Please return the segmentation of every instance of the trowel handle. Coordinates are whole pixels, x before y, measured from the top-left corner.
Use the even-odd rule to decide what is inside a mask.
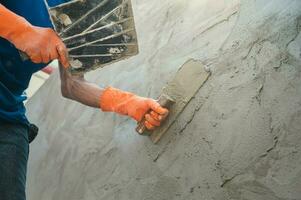
[[[170,108],[175,102],[172,98],[165,94],[163,94],[159,97],[158,102],[162,107],[163,107],[167,109],[171,109]],[[146,119],[144,117],[143,120],[140,122],[139,122],[137,127],[136,130],[140,135],[145,135],[145,133],[147,129],[145,125],[145,123]],[[150,114],[150,111],[149,112]]]

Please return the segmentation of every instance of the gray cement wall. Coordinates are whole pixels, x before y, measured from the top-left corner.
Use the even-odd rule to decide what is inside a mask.
[[[58,74],[53,75],[42,88],[27,104],[29,119],[40,126],[40,134],[31,147],[28,178],[28,199],[33,200],[163,200],[241,200],[301,200],[301,194],[301,9],[301,1],[297,0],[241,0],[192,0],[188,1],[176,0],[134,0],[133,4],[135,13],[140,46],[140,54],[133,58],[94,72],[87,75],[87,79],[103,86],[110,85],[145,96],[156,97],[167,81],[171,79],[181,65],[189,58],[199,59],[212,68],[212,75],[209,80],[190,103],[159,145],[153,145],[147,137],[138,136],[134,131],[135,123],[128,118],[101,112],[64,99],[60,95]]]

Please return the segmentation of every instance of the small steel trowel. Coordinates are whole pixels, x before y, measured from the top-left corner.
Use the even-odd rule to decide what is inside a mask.
[[[168,83],[163,89],[159,97],[158,101],[161,106],[169,109],[169,115],[162,125],[155,130],[151,132],[147,131],[146,127],[144,126],[145,118],[138,124],[136,131],[140,134],[149,136],[154,143],[158,143],[162,137],[168,130],[185,108],[186,106],[208,79],[211,74],[207,67],[200,62],[196,60],[191,59],[184,64],[178,71],[175,76],[173,80]]]

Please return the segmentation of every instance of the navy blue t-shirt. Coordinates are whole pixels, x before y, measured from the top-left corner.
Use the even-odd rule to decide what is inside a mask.
[[[26,90],[29,84],[32,74],[45,67],[45,64],[36,64],[29,61],[22,61],[18,51],[13,45],[6,40],[0,37],[0,121],[4,121],[18,123],[29,123],[25,115],[25,108],[23,103],[26,98],[25,90]],[[10,10],[19,15],[22,16],[33,25],[43,27],[52,27],[48,12],[44,0],[26,0],[22,1],[16,0],[0,0],[0,3]],[[49,6],[54,6],[66,1],[64,0],[48,0]],[[35,38],[32,38],[33,41]]]

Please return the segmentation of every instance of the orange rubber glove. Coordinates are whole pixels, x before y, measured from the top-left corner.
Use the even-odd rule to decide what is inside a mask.
[[[67,57],[67,50],[64,44],[58,36],[52,29],[48,28],[44,28],[33,26],[22,17],[17,15],[4,7],[4,6],[0,4],[0,36],[6,39],[16,46],[16,48],[27,54],[31,60],[35,63],[47,63],[55,59],[59,59],[62,65],[67,68],[69,64]]]
[[[168,110],[160,106],[159,103],[152,99],[140,97],[131,93],[122,91],[112,87],[107,87],[103,92],[100,99],[100,108],[105,112],[115,112],[122,115],[127,115],[139,122],[145,117],[146,121],[145,120],[145,125],[149,130],[153,130],[156,126],[157,127],[161,125],[161,121],[165,119],[168,114]],[[149,112],[151,110],[150,114],[145,114]]]

